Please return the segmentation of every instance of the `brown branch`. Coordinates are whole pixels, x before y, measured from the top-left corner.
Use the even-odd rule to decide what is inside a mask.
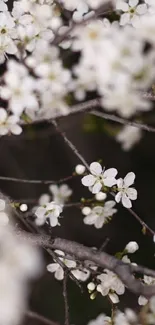
[[[71,179],[75,176],[77,176],[75,175],[77,174],[73,175],[63,178],[59,180],[53,181],[55,180],[37,180],[21,179],[13,177],[1,176],[0,175],[0,180],[5,181],[15,182],[22,183],[39,184],[44,184],[42,185],[49,184],[58,184],[62,183]]]
[[[45,317],[41,315],[36,312],[28,310],[28,311],[25,312],[25,316],[29,318],[34,319],[46,325],[58,325],[58,323],[48,319]]]
[[[67,271],[64,271],[63,287],[63,293],[64,301],[65,317],[65,323],[63,324],[68,325],[70,324],[69,321],[69,305],[68,301],[67,288]]]
[[[155,271],[149,269],[142,266],[138,266],[122,262],[122,261],[104,252],[95,251],[91,248],[85,246],[81,244],[61,238],[57,238],[51,241],[50,236],[45,235],[35,235],[29,234],[25,232],[22,232],[18,230],[16,235],[22,237],[22,239],[29,240],[32,244],[37,245],[44,247],[48,247],[50,249],[59,249],[66,253],[72,255],[81,261],[91,261],[96,265],[102,268],[106,268],[117,274],[127,288],[134,293],[138,295],[142,295],[149,298],[155,294],[155,286],[149,286],[142,284],[140,280],[136,279],[133,275],[133,273],[137,272],[155,277]]]
[[[128,125],[139,128],[140,129],[150,132],[155,132],[155,128],[151,126],[137,122],[132,121],[122,118],[116,116],[111,114],[109,114],[102,112],[94,110],[93,109],[90,113],[94,115],[105,119],[106,120],[108,120],[119,123],[124,125]]]
[[[86,161],[83,157],[79,152],[72,142],[68,139],[65,133],[65,132],[62,131],[58,125],[55,119],[54,121],[53,119],[52,123],[55,127],[57,131],[62,137],[64,140],[64,141],[69,147],[73,152],[79,159],[87,169],[89,172],[89,166]]]

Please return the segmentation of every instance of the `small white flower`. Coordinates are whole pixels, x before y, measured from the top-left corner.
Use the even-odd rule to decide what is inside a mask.
[[[94,225],[97,229],[101,228],[108,219],[108,217],[110,217],[115,213],[117,212],[117,209],[114,208],[115,204],[115,202],[113,201],[106,201],[103,207],[101,206],[95,206],[90,212],[84,219],[84,223],[88,225]]]
[[[64,276],[64,272],[63,268],[58,264],[60,263],[54,262],[56,263],[52,263],[48,265],[47,266],[47,270],[50,272],[54,273],[55,278],[58,280],[63,280]],[[69,259],[66,259],[65,256],[64,252],[63,252],[60,250],[55,250],[55,252],[58,256],[58,259],[64,264],[65,264],[66,267],[71,268],[75,268],[76,266],[76,262]],[[60,257],[61,256],[63,257]]]
[[[125,250],[129,253],[135,253],[139,248],[138,244],[136,243],[138,242],[132,241],[130,242],[126,245]]]
[[[78,164],[75,168],[75,172],[79,175],[82,175],[85,171],[86,169],[84,165],[79,164],[79,166]]]
[[[97,318],[90,321],[89,321],[87,325],[110,325],[112,324],[111,320],[112,319],[104,314],[100,314]]]
[[[104,171],[104,168],[102,171],[102,166],[97,162],[93,162],[90,166],[90,170],[91,174],[87,174],[89,175],[83,177],[81,181],[84,186],[88,186],[90,191],[94,194],[99,193],[103,186],[111,187],[116,184],[116,181],[115,176],[117,175],[117,171],[115,168],[111,168]]]
[[[55,226],[59,225],[59,223],[58,219],[62,211],[62,207],[55,203],[56,202],[51,202],[49,203],[48,203],[44,206],[38,207],[36,211],[35,212],[36,218],[37,216],[36,223],[38,225],[43,225],[46,221],[47,218],[49,218],[50,223],[51,227],[55,227]]]
[[[142,136],[142,131],[138,128],[129,125],[125,125],[117,135],[116,138],[117,141],[120,142],[123,150],[126,151],[130,150],[134,145],[138,143]]]
[[[89,282],[91,283],[88,283],[87,287],[90,292],[95,290],[95,286],[96,287],[94,283],[93,282]]]
[[[120,295],[124,294],[125,290],[125,287],[121,280],[117,277],[117,275],[110,271],[106,269],[105,268],[104,273],[103,273],[97,276],[97,280],[98,278],[101,282],[102,283],[97,286],[97,291],[98,291],[104,296],[109,295],[109,294],[111,290],[115,293],[119,295]]]
[[[21,126],[17,124],[20,120],[18,116],[12,115],[8,116],[6,110],[2,108],[0,108],[0,135],[5,135],[9,133],[10,132],[15,135],[17,135],[21,134],[22,130]]]
[[[90,214],[91,212],[91,208],[86,206],[82,209],[82,214],[86,216]]]
[[[50,185],[49,188],[53,196],[53,201],[58,204],[63,205],[64,205],[65,202],[68,201],[69,197],[72,195],[72,191],[67,184],[63,184],[59,186],[55,185]]]
[[[120,24],[121,25],[123,26],[127,24],[131,24],[134,26],[136,26],[137,22],[139,22],[139,16],[143,15],[147,12],[147,8],[146,4],[139,4],[138,6],[139,0],[129,0],[128,3],[122,0],[118,0],[116,4],[116,9],[119,10],[123,11],[124,13],[121,15]]]
[[[124,180],[121,178],[117,180],[118,193],[116,194],[115,199],[118,204],[121,201],[124,207],[129,208],[133,207],[132,206],[131,200],[136,200],[137,198],[137,190],[129,186],[132,185],[134,183],[135,177],[135,175],[132,171],[125,176]]]

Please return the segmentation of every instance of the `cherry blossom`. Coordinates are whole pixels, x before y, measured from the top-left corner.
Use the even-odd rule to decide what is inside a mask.
[[[116,3],[116,9],[125,12],[121,15],[120,24],[120,25],[133,24],[131,25],[136,26],[137,22],[139,22],[139,16],[146,14],[147,10],[147,8],[146,4],[139,4],[139,0],[129,0],[127,4],[127,2],[122,0],[118,0]]]
[[[45,223],[48,218],[51,226],[52,227],[56,227],[54,226],[60,225],[58,219],[62,211],[62,207],[54,202],[50,202],[43,206],[38,207],[36,211],[35,210],[36,220],[36,224],[40,226],[44,224]]]
[[[107,222],[109,217],[110,217],[115,213],[117,212],[117,209],[114,208],[115,204],[115,202],[113,201],[109,201],[105,202],[104,206],[96,206],[88,213],[84,219],[84,223],[88,225],[94,225],[97,229],[102,228],[103,225]]]
[[[103,186],[111,187],[116,184],[116,181],[115,176],[117,175],[117,171],[115,168],[111,168],[106,170],[102,169],[102,166],[97,162],[93,162],[90,166],[90,171],[92,173],[88,175],[83,177],[82,180],[81,179],[83,185],[89,187],[89,190],[94,194],[99,193]]]
[[[124,284],[122,282],[117,276],[117,275],[110,271],[106,269],[105,268],[104,273],[103,273],[97,276],[97,279],[101,281],[102,282],[98,285],[97,286],[97,291],[101,293],[104,296],[109,295],[111,294],[110,298],[113,299],[113,290],[114,292],[114,294],[120,295],[124,294],[125,290]],[[118,297],[114,296],[114,300],[113,301],[114,303],[119,301]],[[111,290],[112,292],[110,292]]]
[[[139,248],[138,244],[136,243],[138,242],[132,241],[130,242],[126,245],[125,249],[127,252],[128,253],[135,253]]]
[[[10,132],[15,135],[17,135],[21,134],[22,130],[21,126],[17,124],[20,122],[19,116],[13,115],[8,116],[6,110],[2,108],[0,108],[0,135],[5,135],[9,133]]]
[[[117,133],[116,140],[121,143],[121,146],[124,151],[128,151],[139,142],[142,137],[142,131],[138,128],[132,126],[126,125],[128,126],[124,126],[118,134]]]
[[[87,325],[111,325],[111,318],[107,316],[104,314],[100,314],[96,319],[89,321]]]
[[[78,164],[77,166],[76,164],[75,171],[78,175],[80,175],[84,174],[84,173],[86,169],[84,165]]]
[[[56,204],[63,205],[64,205],[64,203],[68,201],[68,200],[72,194],[72,191],[67,184],[63,184],[59,186],[55,185],[51,185],[50,184],[49,189],[52,194],[53,200]]]
[[[116,202],[118,203],[121,201],[124,207],[129,208],[133,207],[132,206],[131,200],[136,200],[137,198],[137,193],[136,189],[135,189],[129,186],[132,185],[134,183],[135,177],[135,175],[132,171],[125,176],[124,180],[121,178],[117,180],[117,187],[118,192],[115,197]]]

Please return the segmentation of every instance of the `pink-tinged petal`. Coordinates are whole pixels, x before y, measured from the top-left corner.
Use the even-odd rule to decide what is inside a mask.
[[[123,186],[124,181],[122,180],[124,179],[120,178],[117,180],[117,186],[118,188],[122,188]]]
[[[127,208],[131,208],[132,206],[132,204],[130,200],[126,194],[123,194],[122,198],[122,202],[123,206]]]
[[[104,179],[104,185],[110,187],[111,187],[116,184],[116,179],[114,178],[108,178]]]
[[[102,185],[100,181],[99,181],[97,182],[96,182],[92,188],[92,193],[95,194],[99,193],[102,188]]]
[[[137,5],[139,2],[139,0],[129,0],[129,5],[132,7],[138,6]]]
[[[59,268],[59,264],[57,263],[52,263],[48,265],[47,264],[47,269],[48,271],[54,273],[52,272],[57,272],[55,271]]]
[[[118,173],[117,169],[114,168],[110,168],[106,170],[103,175],[104,175],[104,177],[112,178],[116,177],[117,173]]]
[[[93,162],[92,164],[91,162],[90,168],[90,172],[94,175],[100,175],[102,172],[102,166],[97,162]]]
[[[130,23],[130,14],[128,13],[123,13],[125,14],[121,15],[120,24],[122,26],[126,25],[126,24]]]
[[[128,187],[134,183],[135,178],[135,174],[133,172],[129,172],[125,177],[124,180],[124,184],[127,188]]]
[[[115,197],[115,201],[118,203],[119,203],[122,197],[122,193],[120,192],[118,192]]]
[[[56,270],[55,274],[55,278],[58,280],[63,280],[64,276],[64,272],[61,266],[58,266],[60,267]]]
[[[116,9],[118,10],[122,10],[123,12],[127,12],[129,8],[129,5],[123,1],[117,1],[116,5]]]
[[[94,176],[90,174],[88,175],[83,177],[81,181],[84,186],[89,186],[87,187],[92,186],[93,186],[96,180],[95,176]]]
[[[137,190],[133,188],[128,188],[126,192],[129,198],[129,199],[134,200],[138,199],[137,198]]]

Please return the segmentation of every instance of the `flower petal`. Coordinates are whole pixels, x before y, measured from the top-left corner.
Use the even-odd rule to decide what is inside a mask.
[[[126,192],[129,198],[129,199],[134,200],[138,199],[137,198],[137,190],[133,188],[128,188]]]
[[[127,208],[131,208],[132,206],[132,204],[130,200],[126,194],[123,194],[122,197],[122,202],[123,206]]]
[[[133,172],[129,172],[125,177],[124,179],[124,183],[126,187],[128,187],[134,183],[135,178],[135,174]]]
[[[96,179],[93,175],[89,174],[89,175],[83,177],[81,181],[84,186],[93,186],[96,180]]]
[[[59,264],[57,263],[52,263],[47,265],[47,270],[50,272],[57,272],[55,271],[59,268]]]
[[[99,193],[102,187],[102,185],[100,181],[99,181],[97,182],[96,182],[92,188],[92,193],[95,194]]]
[[[97,162],[93,162],[92,164],[91,162],[90,168],[90,172],[94,175],[100,175],[102,172],[102,166]]]
[[[110,168],[106,170],[103,175],[105,177],[112,178],[116,176],[118,172],[117,169],[113,168]]]
[[[64,271],[60,265],[59,267],[56,271],[55,274],[55,278],[58,280],[63,280],[64,276]]]
[[[122,197],[122,193],[120,192],[118,192],[115,196],[115,200],[118,204],[119,203]]]

